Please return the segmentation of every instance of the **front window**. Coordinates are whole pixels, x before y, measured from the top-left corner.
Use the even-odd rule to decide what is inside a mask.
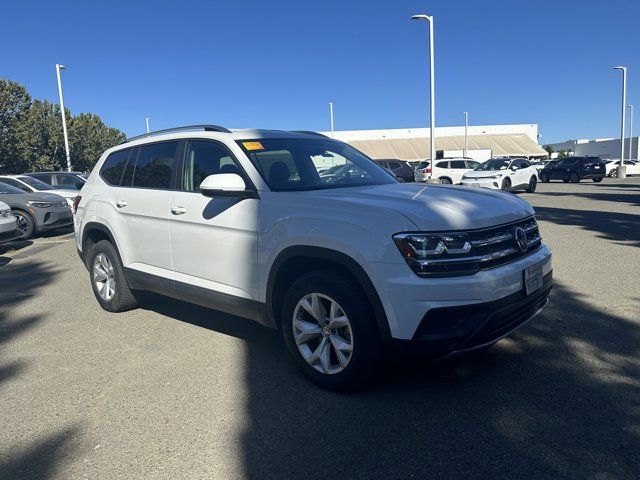
[[[481,164],[474,169],[477,171],[487,171],[506,170],[510,163],[510,159],[490,159]]]
[[[20,189],[7,184],[2,181],[0,181],[0,194],[24,194],[24,191],[20,190]]]
[[[323,138],[314,139],[284,138],[265,138],[253,140],[240,140],[239,144],[272,191],[295,191],[389,184],[397,182],[391,175],[360,152],[347,144]]]
[[[39,191],[53,190],[53,187],[39,180],[32,177],[22,176],[17,178],[31,187],[36,190]]]

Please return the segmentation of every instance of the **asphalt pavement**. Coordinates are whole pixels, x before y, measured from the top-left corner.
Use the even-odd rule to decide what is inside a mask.
[[[622,181],[607,179],[602,183],[543,184],[535,194],[518,194],[535,206],[544,240],[553,250],[555,284],[549,307],[533,321],[491,349],[454,363],[388,365],[371,388],[353,396],[322,391],[306,381],[290,362],[279,334],[244,320],[158,296],[149,296],[141,309],[121,314],[102,312],[91,291],[88,274],[77,257],[70,232],[0,248],[0,479],[55,479],[346,478],[639,478],[640,470],[640,177]]]

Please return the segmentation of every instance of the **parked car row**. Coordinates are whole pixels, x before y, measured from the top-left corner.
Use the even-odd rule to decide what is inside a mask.
[[[606,165],[604,161],[598,157],[567,157],[565,158],[547,163],[539,173],[540,180],[545,183],[554,180],[561,180],[567,183],[577,183],[584,179],[590,179],[595,183],[601,182],[606,174]]]
[[[75,172],[48,172],[18,175],[0,175],[0,243],[18,239],[28,239],[37,233],[69,226],[73,224],[71,209],[74,199],[86,180],[83,174]],[[4,214],[3,205],[7,205],[11,213],[10,217]],[[13,225],[13,230],[8,227],[9,223]],[[64,186],[69,188],[59,188]]]

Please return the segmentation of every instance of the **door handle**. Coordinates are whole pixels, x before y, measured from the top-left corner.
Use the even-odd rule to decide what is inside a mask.
[[[179,215],[183,214],[187,212],[187,210],[185,207],[179,206],[173,206],[175,207],[171,207],[171,213],[175,215]]]
[[[118,200],[116,203],[117,208],[123,208],[127,206],[127,202],[123,200]]]

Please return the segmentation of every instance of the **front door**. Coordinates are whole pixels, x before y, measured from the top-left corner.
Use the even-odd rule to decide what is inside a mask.
[[[179,282],[250,300],[258,300],[257,259],[257,224],[259,199],[219,198],[204,197],[198,187],[208,175],[222,173],[238,173],[248,181],[232,154],[224,144],[211,140],[187,140],[179,188],[171,195],[170,222],[174,279]]]

